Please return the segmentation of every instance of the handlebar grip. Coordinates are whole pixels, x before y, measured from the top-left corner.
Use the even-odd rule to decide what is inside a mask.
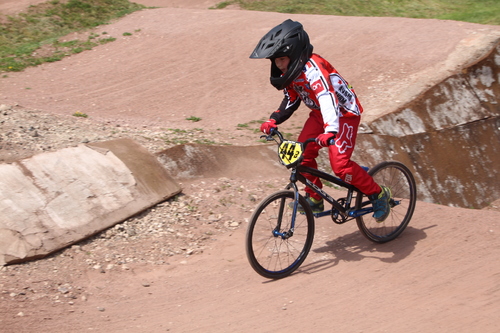
[[[279,136],[281,140],[282,138],[282,137],[276,126],[275,128],[271,128],[269,131],[269,134],[261,135],[260,138],[262,139],[266,139],[266,141],[272,141],[276,140],[273,138],[273,136],[278,135],[278,138]]]
[[[304,144],[305,146],[310,143],[313,142],[317,143],[319,146],[319,143],[317,142],[317,138],[310,138],[308,139],[304,142]],[[335,137],[331,138],[328,142],[328,146],[336,144],[335,143]]]

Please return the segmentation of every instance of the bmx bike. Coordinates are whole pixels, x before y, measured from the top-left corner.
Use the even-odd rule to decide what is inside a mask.
[[[411,219],[416,205],[416,184],[411,171],[402,163],[395,161],[381,162],[371,169],[365,168],[378,184],[390,188],[392,195],[390,202],[391,212],[384,222],[377,222],[371,215],[373,211],[372,202],[354,186],[343,181],[335,176],[316,169],[301,165],[305,148],[313,139],[309,139],[304,142],[286,140],[278,130],[274,129],[271,134],[262,136],[268,141],[275,141],[278,145],[279,161],[291,171],[289,184],[282,190],[276,192],[263,199],[258,205],[251,216],[246,234],[246,253],[250,264],[257,273],[267,278],[274,279],[284,278],[294,272],[305,260],[312,246],[315,229],[315,218],[330,216],[334,223],[342,224],[355,219],[360,232],[367,238],[375,243],[383,243],[393,240],[403,232]],[[310,188],[324,199],[325,205],[330,204],[331,209],[318,213],[313,213],[304,196],[299,193],[298,182]],[[303,174],[311,174],[338,186],[346,190],[346,196],[335,199],[306,178]],[[302,208],[299,213],[299,204]]]

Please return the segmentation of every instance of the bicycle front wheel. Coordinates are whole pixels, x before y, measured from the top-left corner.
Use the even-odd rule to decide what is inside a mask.
[[[412,218],[416,203],[416,184],[413,176],[411,172],[404,164],[394,161],[389,161],[380,163],[368,171],[377,184],[390,188],[392,194],[391,205],[391,211],[385,222],[377,222],[371,215],[364,215],[356,218],[357,224],[359,229],[364,236],[373,241],[379,243],[389,242],[399,236],[404,230]],[[361,209],[363,205],[368,199],[359,192],[356,201],[356,209]]]
[[[288,276],[298,268],[306,258],[313,243],[314,231],[314,216],[308,204],[303,196],[299,195],[299,202],[306,212],[293,214],[293,208],[295,195],[294,191],[284,190],[270,195],[259,204],[252,215],[246,234],[246,251],[248,260],[255,271],[266,278],[279,279]]]

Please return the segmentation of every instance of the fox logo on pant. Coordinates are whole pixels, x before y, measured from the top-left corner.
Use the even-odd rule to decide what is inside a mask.
[[[343,127],[338,136],[335,142],[336,147],[337,146],[338,150],[341,154],[345,153],[347,149],[352,148],[353,148],[352,138],[354,133],[354,129],[353,126],[350,126],[346,123],[344,123]]]

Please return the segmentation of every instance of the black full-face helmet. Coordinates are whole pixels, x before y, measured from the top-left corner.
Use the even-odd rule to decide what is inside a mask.
[[[310,43],[308,35],[304,30],[301,23],[289,19],[270,30],[260,41],[250,56],[250,58],[257,59],[263,59],[261,58],[271,59],[271,73],[270,80],[271,84],[279,90],[281,90],[288,86],[293,80],[299,76],[304,66],[312,55],[313,47]],[[275,64],[274,58],[287,56],[291,59],[288,69],[284,75],[281,71]]]

